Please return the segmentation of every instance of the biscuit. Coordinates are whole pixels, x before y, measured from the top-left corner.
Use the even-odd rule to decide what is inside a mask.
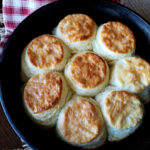
[[[34,75],[32,78],[30,78],[25,86],[24,90],[23,99],[23,103],[26,111],[30,118],[36,123],[42,127],[45,128],[53,127],[56,123],[57,118],[60,111],[64,105],[68,100],[71,97],[67,97],[71,94],[68,93],[70,92],[67,86],[66,82],[64,78],[60,73],[56,72],[45,72],[43,73]]]
[[[109,80],[109,68],[106,62],[98,55],[92,52],[82,52],[73,56],[66,66],[64,72],[66,78],[68,82],[68,83],[74,92],[75,92],[79,95],[89,96],[93,96],[95,95],[103,89],[107,84]]]
[[[99,93],[96,97],[96,99],[100,106],[106,123],[107,124],[108,138],[109,141],[118,141],[123,139],[131,134],[139,127],[141,123],[143,118],[144,110],[142,103],[140,101],[135,95],[128,92],[126,91],[116,89],[118,88],[112,87],[107,87],[103,92]]]
[[[96,37],[96,39],[93,43],[93,50],[98,54],[108,61],[111,61],[119,59],[125,57],[130,56],[134,53],[135,49],[136,42],[135,39],[133,32],[125,25],[120,22],[114,21],[110,21],[106,23],[99,26]]]
[[[26,81],[31,77],[36,74],[47,71],[55,70],[59,70],[59,71],[63,70],[68,59],[70,55],[69,51],[67,47],[62,41],[51,35],[45,34],[43,35],[42,35],[33,39],[27,46],[24,50],[22,54],[21,60],[22,76],[23,80]]]
[[[71,100],[67,103],[60,113],[59,118],[58,116],[57,126],[56,130],[59,137],[63,140],[72,145],[77,146],[84,148],[95,148],[102,145],[105,141],[107,136],[105,125],[100,109],[96,101],[88,98],[75,95],[74,95]]]
[[[95,23],[93,19],[88,16],[84,14],[71,14],[69,15],[68,15],[60,21],[57,27],[55,28],[54,33],[54,34],[65,42],[72,51],[72,53],[80,52],[81,51],[92,50],[92,43],[95,38],[97,29],[97,25]]]
[[[145,88],[150,84],[150,64],[143,59],[138,57],[128,57],[123,59],[122,59],[115,62],[111,69],[110,82],[110,84],[115,86],[121,89],[126,90],[130,92],[135,93],[139,92]]]

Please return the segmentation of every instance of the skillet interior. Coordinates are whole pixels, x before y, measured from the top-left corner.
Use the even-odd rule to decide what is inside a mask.
[[[136,54],[139,55],[146,60],[150,62],[150,58],[149,54],[150,50],[150,25],[141,18],[131,11],[117,4],[111,2],[105,1],[96,0],[90,2],[82,3],[76,0],[65,2],[61,1],[51,4],[45,6],[41,8],[32,14],[19,25],[10,38],[6,45],[4,50],[4,54],[1,59],[1,74],[0,72],[1,80],[1,102],[6,115],[10,123],[19,136],[29,144],[32,148],[45,149],[49,149],[54,147],[59,149],[63,147],[66,149],[78,149],[68,145],[56,138],[54,130],[48,131],[43,131],[33,123],[27,116],[24,111],[22,104],[22,98],[21,94],[20,89],[23,83],[20,79],[20,70],[21,54],[23,49],[27,44],[30,41],[35,37],[42,34],[47,33],[51,34],[52,30],[62,18],[68,14],[75,13],[84,13],[88,15],[94,19],[98,25],[105,22],[112,20],[116,20],[120,21],[130,27],[134,33],[136,38]],[[146,111],[145,115],[144,120],[141,126],[134,134],[130,136],[126,139],[122,141],[114,143],[107,143],[99,149],[103,150],[103,149],[128,150],[143,150],[147,149],[150,145],[150,116],[150,103],[145,106]]]

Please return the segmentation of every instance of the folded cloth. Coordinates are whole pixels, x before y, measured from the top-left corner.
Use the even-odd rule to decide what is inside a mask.
[[[3,8],[2,9],[4,22],[5,30],[5,34],[3,39],[1,40],[0,45],[0,56],[1,56],[3,49],[7,40],[13,31],[18,25],[22,20],[23,20],[30,14],[37,9],[49,3],[56,1],[57,0],[3,0],[2,4]]]
[[[3,0],[2,4],[3,8],[2,7],[3,15],[5,30],[5,34],[3,38],[0,43],[0,57],[3,51],[3,47],[5,46],[5,44],[13,31],[23,19],[24,19],[30,14],[37,9],[47,4],[58,0]],[[114,1],[118,2],[121,0],[111,0]]]

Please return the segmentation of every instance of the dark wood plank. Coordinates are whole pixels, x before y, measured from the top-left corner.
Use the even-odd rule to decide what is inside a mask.
[[[16,134],[11,127],[2,109],[1,104],[0,107],[0,150],[6,150],[17,149],[22,147],[22,143],[18,136]]]

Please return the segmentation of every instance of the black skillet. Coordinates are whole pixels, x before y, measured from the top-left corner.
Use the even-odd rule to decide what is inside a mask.
[[[130,29],[134,32],[136,39],[136,54],[140,56],[150,62],[150,24],[148,23],[138,15],[132,11],[118,4],[112,2],[100,0],[89,0],[84,1],[80,0],[71,0],[69,1],[61,1],[50,4],[43,7],[36,11],[24,20],[17,28],[9,39],[4,49],[4,52],[1,58],[0,74],[1,84],[1,91],[0,93],[2,106],[9,122],[17,134],[28,144],[34,149],[55,149],[78,149],[77,147],[73,147],[67,144],[56,138],[54,130],[48,131],[43,131],[33,123],[26,115],[22,105],[20,88],[23,84],[20,79],[20,66],[21,54],[23,49],[27,44],[30,41],[35,37],[42,34],[47,33],[51,34],[52,30],[64,16],[74,13],[84,13],[88,15],[94,19],[98,25],[99,25],[108,21],[113,21],[115,20],[120,21],[130,27]],[[113,149],[118,150],[148,150],[150,146],[150,103],[145,106],[145,116],[142,124],[138,130],[132,135],[120,142],[110,143],[106,142],[106,144],[98,149],[105,150]]]

